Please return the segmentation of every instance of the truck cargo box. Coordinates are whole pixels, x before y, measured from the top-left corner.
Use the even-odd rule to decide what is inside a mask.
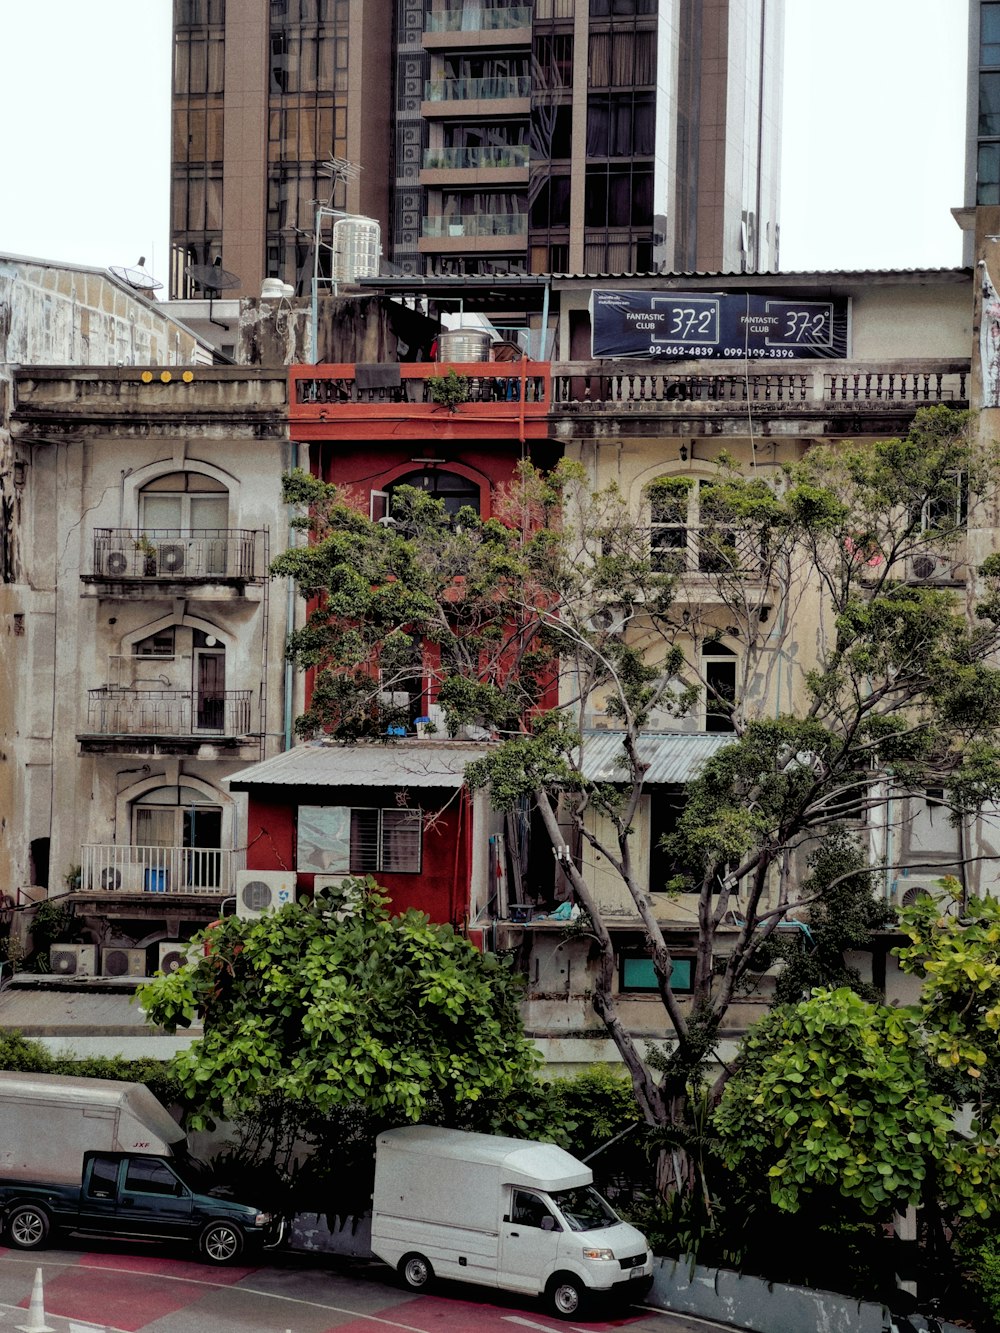
[[[47,1180],[53,1183],[79,1184],[82,1159],[86,1151],[134,1151],[168,1156],[183,1152],[185,1134],[148,1089],[144,1085],[107,1080],[0,1071],[0,1180]]]

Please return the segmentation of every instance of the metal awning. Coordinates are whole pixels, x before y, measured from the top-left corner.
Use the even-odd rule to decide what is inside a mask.
[[[644,782],[653,785],[683,785],[696,776],[708,759],[736,740],[732,734],[711,734],[643,733],[639,739],[638,751],[642,762],[648,766]],[[626,773],[623,744],[625,732],[609,730],[588,730],[583,733],[583,774],[588,780],[602,782],[625,781]]]
[[[229,776],[231,790],[244,791],[264,786],[309,787],[459,787],[463,786],[465,766],[486,754],[484,746],[480,743],[399,739],[385,743],[375,742],[344,743],[322,742],[301,745]]]

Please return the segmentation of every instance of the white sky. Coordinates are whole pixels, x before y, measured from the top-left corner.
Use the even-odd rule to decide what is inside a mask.
[[[949,211],[963,202],[968,0],[788,0],[781,216],[782,266],[786,270],[957,266],[961,261],[961,235]],[[166,283],[168,266],[170,0],[0,0],[0,49],[4,53],[0,116],[4,129],[0,166],[0,252],[101,266],[147,260],[146,268]]]

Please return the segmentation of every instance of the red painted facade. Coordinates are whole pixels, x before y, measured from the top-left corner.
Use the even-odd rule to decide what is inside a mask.
[[[454,367],[469,380],[474,401],[461,404],[453,411],[427,400],[427,381],[447,371],[447,366],[400,365],[400,387],[376,390],[358,389],[354,365],[297,366],[290,370],[291,438],[310,445],[310,470],[324,481],[353,489],[353,502],[367,511],[371,492],[381,492],[409,473],[452,472],[478,489],[481,517],[492,516],[498,489],[512,480],[519,462],[526,457],[543,469],[555,465],[561,449],[548,436],[550,366],[540,363],[474,363]],[[463,927],[467,921],[473,845],[489,836],[487,830],[472,828],[472,805],[466,790],[416,788],[408,794],[409,804],[440,815],[424,822],[420,874],[381,873],[376,877],[390,896],[395,911],[417,906],[433,919]],[[247,866],[254,869],[286,869],[296,866],[296,821],[298,804],[396,807],[396,790],[388,788],[249,786]],[[311,891],[314,875],[298,875],[299,890]]]
[[[457,928],[465,926],[472,855],[471,804],[465,791],[458,793],[453,789],[427,788],[408,791],[410,808],[420,808],[424,814],[420,873],[379,873],[376,877],[390,898],[393,911],[401,912],[412,906],[425,912],[435,921],[452,923]],[[297,864],[296,821],[298,804],[364,806],[383,804],[389,809],[397,806],[395,789],[352,788],[348,787],[302,788],[274,786],[249,790],[247,867],[266,871],[292,868]],[[299,891],[312,892],[314,873],[300,873],[297,877]]]

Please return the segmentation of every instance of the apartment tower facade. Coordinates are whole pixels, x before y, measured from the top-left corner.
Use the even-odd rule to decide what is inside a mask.
[[[220,258],[251,293],[265,276],[278,276],[305,293],[312,268],[311,243],[317,202],[379,220],[384,254],[401,274],[436,273],[767,271],[776,268],[784,0],[465,0],[180,0],[175,0],[171,291],[191,295],[187,269]],[[322,167],[330,157],[345,158],[362,170],[334,183]]]

